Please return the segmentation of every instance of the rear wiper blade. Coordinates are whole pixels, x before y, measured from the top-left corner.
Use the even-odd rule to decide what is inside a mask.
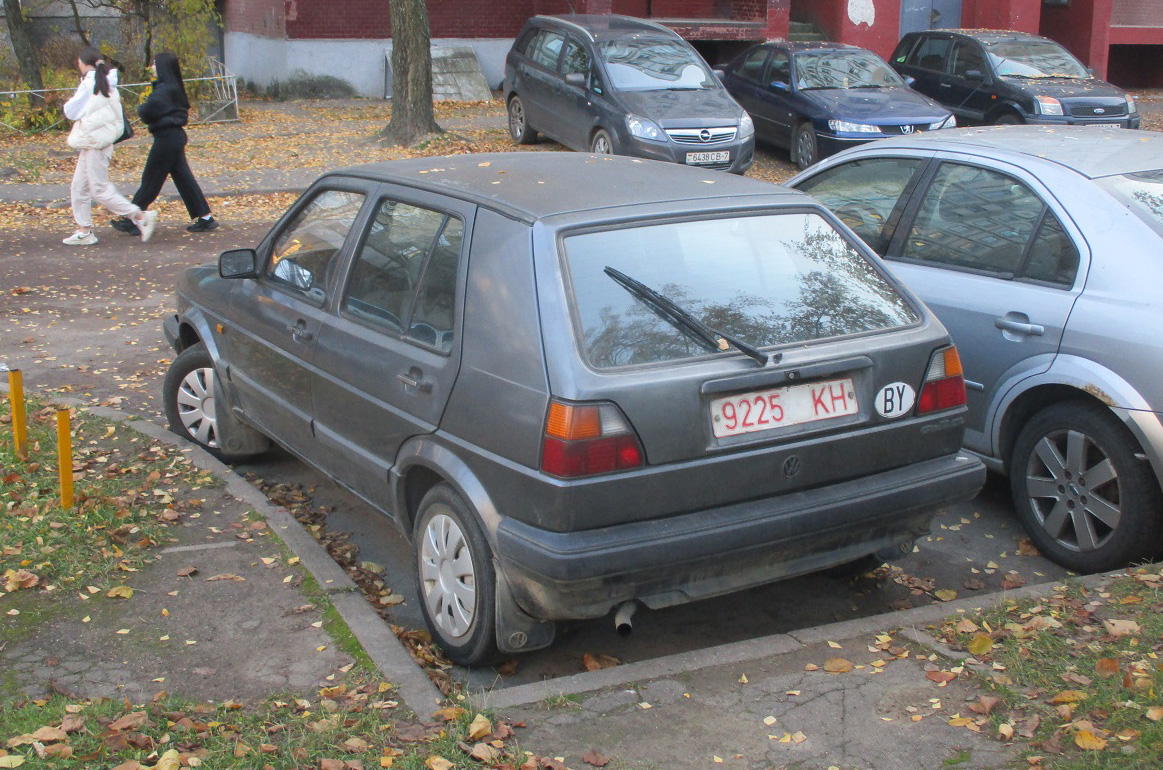
[[[675,302],[651,288],[612,267],[606,266],[603,271],[628,291],[643,302],[662,318],[678,328],[697,342],[712,350],[725,351],[730,347],[734,347],[764,367],[768,364],[771,357],[749,344],[713,329],[695,318]]]

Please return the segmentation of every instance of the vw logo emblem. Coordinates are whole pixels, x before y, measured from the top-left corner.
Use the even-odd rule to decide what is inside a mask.
[[[699,137],[702,142],[706,142],[710,141],[712,137],[711,132],[707,129],[702,129],[699,134]]]
[[[1094,109],[1094,113],[1097,114],[1105,114],[1105,109],[1100,107]]]
[[[801,461],[799,457],[794,455],[787,458],[782,465],[782,471],[786,478],[793,478],[800,472],[801,466]]]
[[[910,134],[914,133],[915,129],[914,125],[902,125],[901,130],[902,134]]]

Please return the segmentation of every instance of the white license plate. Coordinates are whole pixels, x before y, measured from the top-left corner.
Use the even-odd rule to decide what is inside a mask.
[[[730,151],[714,151],[712,152],[690,152],[686,153],[686,164],[704,164],[728,162],[730,159]]]
[[[1089,123],[1081,124],[1087,126],[1106,129],[1121,128],[1121,123],[1115,122],[1109,122],[1105,123]]]
[[[716,438],[720,438],[835,418],[858,413],[858,406],[852,378],[804,384],[747,393],[713,400],[710,405],[713,433]]]

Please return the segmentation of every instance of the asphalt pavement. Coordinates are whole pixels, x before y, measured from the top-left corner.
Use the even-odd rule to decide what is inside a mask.
[[[973,729],[948,723],[981,693],[965,675],[941,686],[925,674],[960,667],[964,662],[927,635],[926,628],[942,617],[1002,598],[993,594],[763,635],[713,646],[689,645],[662,657],[493,688],[480,683],[500,676],[484,671],[470,688],[472,700],[528,725],[517,736],[525,747],[579,770],[600,753],[624,768],[802,768],[806,770],[936,770],[955,760],[963,768],[1010,767],[1017,752],[992,734],[988,722]],[[163,428],[157,384],[171,354],[161,337],[160,319],[172,309],[172,284],[181,268],[212,260],[219,250],[257,242],[266,226],[233,224],[224,216],[222,229],[198,236],[166,223],[149,245],[99,226],[100,244],[80,250],[62,246],[60,231],[11,233],[0,253],[0,361],[24,371],[25,386],[116,417],[156,440],[178,441]],[[80,695],[120,694],[145,701],[160,689],[205,699],[313,689],[350,660],[327,644],[310,613],[300,617],[294,611],[310,603],[299,584],[271,578],[242,595],[218,597],[221,586],[203,581],[183,586],[189,608],[169,631],[216,651],[211,659],[179,662],[158,651],[108,644],[125,618],[101,616],[82,629],[66,619],[46,633],[68,643],[53,649],[26,643],[0,648],[0,669],[19,672],[21,686],[32,694],[57,681]],[[230,517],[254,508],[327,594],[406,705],[423,719],[438,708],[442,696],[321,546],[284,510],[275,507],[231,469],[191,446],[190,458],[226,482],[219,508]],[[130,583],[165,591],[176,564],[198,557],[217,572],[252,575],[271,542],[222,542],[196,526],[150,570]],[[199,170],[199,179],[208,196],[303,190],[317,174],[294,168],[238,177]],[[2,184],[0,201],[67,206],[67,190],[45,185]],[[1047,593],[1053,582],[1011,591],[1006,596]],[[826,663],[839,657],[853,664],[851,670],[829,673]],[[788,601],[812,603],[809,584]]]

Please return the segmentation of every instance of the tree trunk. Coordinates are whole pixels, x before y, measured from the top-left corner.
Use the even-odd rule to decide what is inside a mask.
[[[43,83],[40,65],[26,27],[19,0],[3,0],[7,26],[11,43],[20,67],[22,78],[29,89],[39,91],[43,89]],[[29,94],[29,103],[33,108],[44,105],[44,94]]]
[[[77,0],[68,0],[72,11],[74,25],[74,29],[84,46],[90,46],[91,44],[86,31],[82,25],[79,11],[76,4]]]
[[[378,135],[387,143],[406,146],[414,144],[427,135],[442,132],[434,117],[431,68],[430,32],[425,0],[390,0],[390,18],[393,45],[392,52],[393,88],[391,121]]]

